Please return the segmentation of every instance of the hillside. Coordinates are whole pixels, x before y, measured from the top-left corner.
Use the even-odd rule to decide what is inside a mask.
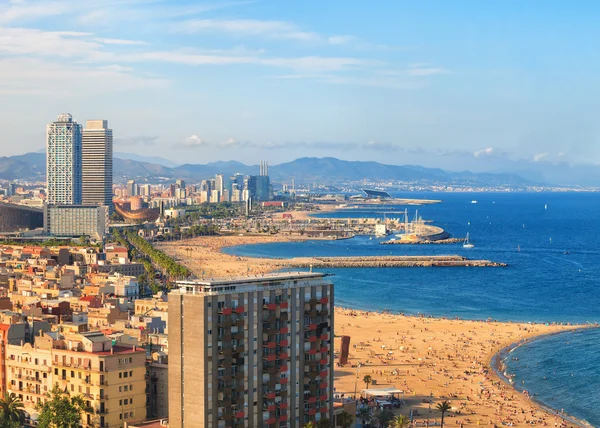
[[[487,185],[526,185],[531,183],[520,176],[515,174],[492,173],[452,172],[440,169],[409,165],[388,165],[375,162],[347,161],[334,158],[315,158],[307,157],[270,167],[269,172],[274,181],[290,181],[294,179],[298,184],[317,182],[321,184],[332,184],[344,182],[365,180],[374,181],[394,181],[431,183]],[[124,182],[129,179],[136,179],[140,181],[156,181],[162,179],[174,180],[179,178],[194,181],[210,178],[219,172],[229,176],[236,173],[247,174],[258,174],[258,166],[250,166],[234,161],[199,164],[186,164],[174,167],[170,167],[155,163],[114,157],[114,182]],[[11,180],[25,179],[36,180],[45,180],[45,155],[41,153],[28,153],[23,155],[0,158],[0,179]]]

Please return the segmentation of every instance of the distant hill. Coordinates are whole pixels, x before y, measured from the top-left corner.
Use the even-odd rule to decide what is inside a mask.
[[[289,181],[294,178],[297,183],[308,183],[333,184],[342,182],[367,180],[374,181],[432,182],[451,184],[495,185],[526,185],[532,183],[516,174],[491,173],[452,172],[439,169],[408,165],[400,166],[383,164],[375,162],[347,161],[334,158],[317,158],[305,157],[289,162],[269,167],[269,174],[275,181]],[[162,178],[171,179],[183,179],[197,181],[213,177],[218,173],[232,175],[236,173],[247,174],[258,174],[259,166],[249,166],[236,161],[216,162],[205,164],[187,164],[171,167],[156,163],[130,159],[124,159],[114,156],[114,174],[115,182],[123,182],[129,179],[152,181]],[[45,180],[45,153],[28,153],[23,155],[0,158],[0,179],[10,180],[23,179]]]

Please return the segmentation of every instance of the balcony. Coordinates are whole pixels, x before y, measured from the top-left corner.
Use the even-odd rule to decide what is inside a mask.
[[[263,305],[263,309],[269,310],[271,311],[276,310],[277,306],[277,304],[275,303],[266,303],[264,304]]]
[[[280,304],[280,308],[283,309],[288,309],[289,305],[289,303],[287,302],[281,302]]]

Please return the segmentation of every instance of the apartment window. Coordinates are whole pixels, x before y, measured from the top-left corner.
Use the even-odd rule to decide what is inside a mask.
[[[119,378],[122,378],[122,374],[123,375],[120,371],[119,373]]]
[[[120,398],[119,403],[120,406],[123,405],[123,400],[121,399]]]
[[[130,377],[133,377],[133,371],[130,371],[129,374]]]

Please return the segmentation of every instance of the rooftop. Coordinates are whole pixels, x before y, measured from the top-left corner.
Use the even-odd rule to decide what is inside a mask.
[[[323,283],[320,281],[315,281],[331,275],[322,273],[302,272],[288,272],[284,273],[273,273],[251,276],[243,276],[226,278],[210,279],[200,279],[175,282],[180,288],[175,293],[205,296],[228,294],[259,291],[267,287],[271,289],[278,288],[293,288],[298,286],[297,281],[311,281],[302,285],[305,286],[315,286]]]
[[[301,272],[286,272],[282,273],[270,273],[252,276],[241,276],[225,278],[218,278],[202,279],[178,281],[176,283],[180,285],[215,286],[221,286],[245,284],[263,284],[266,282],[277,282],[289,280],[310,279],[322,278],[329,275],[323,273]]]

